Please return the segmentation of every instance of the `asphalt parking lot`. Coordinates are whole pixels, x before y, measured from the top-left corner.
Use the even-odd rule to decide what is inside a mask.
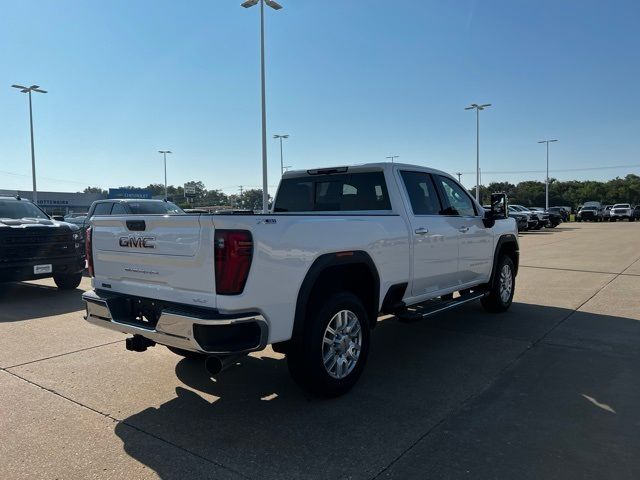
[[[563,224],[555,229],[520,235],[521,261],[514,305],[505,315],[486,314],[478,303],[416,324],[402,324],[392,319],[383,320],[373,334],[373,348],[365,374],[354,390],[342,398],[326,400],[309,397],[291,382],[283,358],[269,350],[253,355],[212,380],[200,363],[180,358],[159,345],[141,354],[125,351],[124,336],[84,323],[81,291],[57,292],[50,281],[0,285],[0,479],[66,478],[274,478],[476,478],[640,478],[640,223]],[[84,278],[81,288],[89,289],[89,280]]]

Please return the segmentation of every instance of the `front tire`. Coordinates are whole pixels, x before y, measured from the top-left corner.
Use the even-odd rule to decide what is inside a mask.
[[[335,293],[308,316],[304,331],[294,343],[287,356],[287,364],[291,375],[296,383],[306,390],[319,395],[331,397],[342,395],[352,388],[360,377],[366,363],[370,344],[370,326],[367,313],[359,298],[348,292]]]
[[[508,255],[503,255],[498,261],[496,273],[490,288],[489,296],[482,298],[481,302],[486,311],[493,312],[504,312],[509,308],[512,302],[515,289],[515,268],[512,260]]]
[[[73,290],[77,288],[80,284],[83,276],[82,272],[75,274],[68,274],[54,275],[53,278],[55,283],[59,290]]]

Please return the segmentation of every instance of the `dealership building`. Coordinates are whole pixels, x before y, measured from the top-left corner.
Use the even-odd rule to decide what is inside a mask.
[[[44,211],[50,215],[66,215],[74,213],[87,213],[92,203],[97,200],[112,198],[152,198],[150,191],[143,189],[109,189],[109,194],[105,195],[100,193],[84,193],[54,192],[38,191],[38,204]],[[18,195],[22,198],[31,200],[33,197],[33,191],[21,191],[0,189],[0,196],[14,196]]]

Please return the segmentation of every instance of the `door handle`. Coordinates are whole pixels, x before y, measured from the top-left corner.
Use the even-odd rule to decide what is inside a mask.
[[[426,228],[422,227],[415,229],[415,234],[420,235],[424,235],[428,233],[430,231]]]
[[[459,232],[464,233],[466,233],[469,229],[469,227],[464,226],[466,227],[461,227],[459,228]]]

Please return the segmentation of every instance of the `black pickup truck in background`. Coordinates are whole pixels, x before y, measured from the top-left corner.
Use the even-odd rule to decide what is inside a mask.
[[[79,226],[51,219],[47,214],[34,204],[18,197],[0,197],[0,282],[25,281],[52,277],[60,290],[76,289],[81,281],[85,265],[84,239]]]

